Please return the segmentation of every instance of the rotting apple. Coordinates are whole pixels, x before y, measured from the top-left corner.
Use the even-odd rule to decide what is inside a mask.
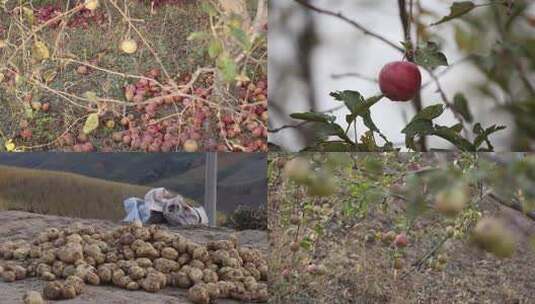
[[[380,72],[379,77],[379,84],[381,92],[387,97],[393,101],[408,101],[414,98],[421,88],[421,75],[417,65],[413,63],[404,61],[395,61],[397,62],[392,62],[385,65]]]

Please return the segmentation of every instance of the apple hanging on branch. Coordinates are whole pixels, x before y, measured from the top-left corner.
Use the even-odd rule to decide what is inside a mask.
[[[379,87],[381,94],[366,98],[359,91],[347,90],[335,92],[329,94],[337,101],[342,102],[349,113],[345,117],[345,126],[337,122],[337,117],[326,112],[303,112],[290,114],[291,118],[302,120],[311,126],[310,130],[314,133],[314,141],[312,145],[304,148],[305,151],[344,152],[377,152],[398,150],[404,147],[396,147],[379,128],[372,116],[371,108],[385,97],[394,102],[406,102],[414,99],[421,90],[422,80],[420,69],[432,71],[441,66],[448,66],[447,58],[440,50],[438,45],[432,42],[428,42],[412,50],[412,48],[406,50],[413,55],[414,62],[404,61],[396,61],[388,63],[382,68],[379,74]],[[420,151],[415,139],[431,136],[436,136],[451,143],[457,149],[463,151],[482,151],[486,152],[495,150],[488,137],[506,127],[493,125],[484,129],[480,123],[474,122],[469,106],[469,102],[462,93],[456,93],[453,101],[448,101],[445,94],[441,93],[439,97],[442,101],[425,107],[415,114],[405,127],[400,130],[405,136],[405,149]],[[447,108],[451,110],[459,121],[451,126],[438,125],[434,120],[443,114]],[[367,130],[359,131],[357,127],[358,120],[362,121]],[[383,143],[378,143],[376,134],[382,139]],[[354,130],[354,135],[350,137],[349,130]],[[472,134],[468,134],[467,130],[471,130]]]
[[[395,61],[385,65],[380,72],[379,77],[379,83],[380,89],[384,96],[385,96],[393,101],[399,101],[404,102],[412,100],[419,93],[421,86],[421,75],[417,65],[411,62],[401,61]]]

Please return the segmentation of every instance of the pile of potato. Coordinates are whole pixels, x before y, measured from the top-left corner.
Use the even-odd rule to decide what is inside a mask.
[[[210,241],[205,245],[201,245],[159,226],[143,226],[139,223],[119,227],[111,231],[101,231],[89,226],[84,227],[78,224],[65,229],[50,228],[40,234],[31,242],[23,240],[6,242],[0,245],[0,258],[5,260],[0,267],[1,277],[8,283],[28,277],[37,277],[48,282],[43,291],[44,297],[51,300],[74,298],[82,293],[86,284],[95,285],[104,285],[109,284],[128,290],[144,290],[148,292],[156,292],[166,287],[175,287],[188,289],[188,298],[194,303],[209,303],[216,298],[230,298],[243,301],[266,302],[269,297],[267,283],[268,266],[265,258],[259,250],[246,247],[239,247],[237,239]]]

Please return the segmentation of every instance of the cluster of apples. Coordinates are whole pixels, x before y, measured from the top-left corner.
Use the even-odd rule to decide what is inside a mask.
[[[192,3],[195,1],[191,0],[151,0],[150,2],[151,6],[156,7],[162,6],[164,5],[179,4]],[[146,1],[144,0],[138,0],[141,2],[146,3]]]
[[[50,109],[50,103],[48,102],[33,101],[33,94],[27,94],[24,98],[24,100],[34,112],[48,112]],[[19,124],[20,129],[19,136],[24,140],[31,140],[33,136],[33,133],[31,129],[30,123],[26,120],[22,119]]]
[[[266,125],[268,120],[267,101],[267,81],[263,79],[255,83],[251,82],[247,84],[242,84],[238,89],[238,96],[242,102],[240,115],[232,115],[232,113],[224,113],[221,117],[218,123],[219,133],[221,137],[229,140],[233,140],[241,135],[245,132],[249,132],[253,135],[245,138],[242,137],[240,144],[245,147],[247,151],[267,151],[267,146],[266,142],[267,134],[267,130]]]
[[[86,5],[79,11],[75,15],[70,18],[67,25],[70,27],[80,27],[87,28],[91,24],[103,24],[106,17],[104,11],[95,9],[98,7],[98,2],[88,1]],[[35,10],[34,13],[39,23],[44,23],[62,14],[63,12],[61,8],[56,5],[44,5]],[[49,26],[56,27],[60,24],[61,20],[58,20]]]
[[[7,84],[8,87],[15,87],[16,85],[17,78],[18,74],[15,72],[11,70],[3,70],[2,73],[3,77],[0,77],[0,84],[4,84],[3,83]]]
[[[62,13],[61,9],[59,9],[59,7],[52,5],[44,5],[34,11],[35,16],[36,16],[39,23],[44,23],[56,17]],[[51,27],[55,27],[59,25],[60,19],[52,24],[51,23]]]

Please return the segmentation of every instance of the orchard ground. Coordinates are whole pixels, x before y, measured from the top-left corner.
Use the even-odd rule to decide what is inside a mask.
[[[0,236],[3,241],[22,239],[29,240],[34,238],[39,232],[51,227],[65,228],[74,223],[81,223],[85,225],[92,225],[98,228],[114,229],[119,225],[109,221],[62,217],[15,211],[0,211]],[[186,304],[191,302],[187,300],[187,289],[167,288],[157,293],[150,293],[142,291],[129,291],[109,286],[93,286],[87,285],[85,293],[74,299],[57,302],[74,304],[93,303],[109,303],[113,304],[132,303],[171,303]],[[197,227],[195,228],[171,228],[172,232],[177,232],[187,238],[200,243],[205,243],[210,240],[227,239],[234,233],[238,236],[241,245],[255,247],[267,253],[268,249],[267,236],[265,231],[251,230],[237,232],[226,228],[215,228]],[[25,292],[31,290],[42,292],[45,281],[32,278],[10,283],[0,282],[0,298],[7,303],[20,303]],[[245,303],[231,300],[217,300],[220,304]]]
[[[270,269],[272,273],[272,303],[470,303],[531,303],[535,287],[530,266],[535,263],[535,251],[530,242],[535,233],[535,223],[521,213],[504,206],[487,197],[480,201],[477,211],[468,206],[457,218],[448,218],[435,212],[425,213],[409,224],[407,218],[410,208],[408,203],[389,192],[405,182],[408,173],[428,169],[440,162],[435,158],[391,154],[379,156],[384,159],[384,174],[375,175],[377,156],[359,156],[354,164],[349,162],[336,174],[337,188],[333,195],[315,198],[285,180],[282,166],[292,157],[301,156],[318,161],[328,157],[317,153],[272,155],[270,165],[269,222],[272,251]],[[473,246],[469,236],[480,211],[482,216],[495,216],[502,219],[507,227],[515,236],[516,251],[512,257],[500,259]],[[437,246],[446,237],[451,226],[455,227],[455,237],[448,238],[442,246]],[[407,245],[400,241],[403,234],[407,234]],[[455,157],[449,161],[463,162],[462,158]],[[418,269],[414,264],[423,261]],[[386,189],[387,193],[375,190]],[[465,227],[467,232],[460,232]]]
[[[160,152],[184,150],[189,151],[266,151],[267,95],[267,44],[262,34],[253,40],[246,59],[236,66],[221,66],[216,57],[221,51],[218,47],[209,51],[210,39],[236,45],[235,38],[222,36],[210,37],[212,31],[220,36],[231,21],[224,13],[212,16],[212,28],[209,16],[201,1],[158,1],[161,5],[153,6],[147,1],[115,1],[101,0],[99,8],[93,11],[83,8],[65,17],[57,17],[68,11],[63,1],[33,1],[33,5],[10,7],[0,12],[0,58],[7,64],[0,72],[0,101],[3,105],[0,110],[0,149],[29,151],[44,150],[87,152],[92,151],[141,151]],[[134,53],[130,54],[120,49],[121,41],[130,38],[138,44]],[[229,68],[240,80],[231,79],[222,84],[220,69]],[[194,32],[203,39],[189,39]],[[249,8],[253,17],[256,10],[253,4]],[[236,50],[229,50],[231,56],[236,56]],[[41,27],[33,36],[28,33]],[[97,124],[90,120],[98,115]],[[129,16],[129,22],[125,22],[125,15]]]

